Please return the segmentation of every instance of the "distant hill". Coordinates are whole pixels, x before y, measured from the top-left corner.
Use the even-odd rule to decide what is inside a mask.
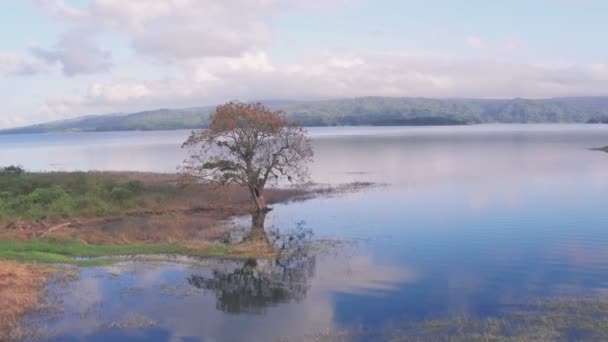
[[[280,100],[262,101],[272,108],[286,111],[290,119],[300,122],[306,126],[379,125],[450,125],[488,123],[589,123],[608,122],[608,97],[580,97],[541,99],[511,99],[505,100],[487,99],[450,99],[371,97],[362,97],[320,101],[286,101]],[[77,132],[190,129],[202,128],[208,125],[209,114],[214,110],[213,106],[182,109],[161,109],[128,114],[115,114],[90,116],[11,129],[0,130],[0,134],[36,133],[55,132]]]
[[[74,119],[57,121],[17,128],[0,130],[0,134],[8,134],[62,132],[85,132],[151,130],[163,130],[188,129],[207,126],[209,113],[214,109],[211,107],[200,107],[202,108],[178,109],[163,109],[141,112],[130,114],[117,114],[89,116]]]
[[[608,117],[604,116],[606,117],[595,117],[588,120],[587,123],[594,124],[608,124]]]

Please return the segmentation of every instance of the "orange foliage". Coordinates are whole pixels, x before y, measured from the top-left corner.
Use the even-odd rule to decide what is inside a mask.
[[[230,131],[239,128],[253,128],[271,133],[277,132],[288,124],[286,117],[284,112],[278,111],[274,112],[269,109],[260,103],[244,103],[237,101],[232,101],[226,104],[218,106],[216,110],[211,116],[211,120],[210,129],[216,133]]]

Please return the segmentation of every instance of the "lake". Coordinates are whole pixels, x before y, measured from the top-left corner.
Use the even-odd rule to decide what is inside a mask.
[[[281,264],[263,261],[252,262],[130,259],[116,265],[81,269],[77,280],[50,284],[48,291],[64,308],[55,314],[33,315],[28,319],[55,340],[238,341],[308,340],[319,332],[359,329],[378,329],[405,322],[461,316],[486,317],[541,299],[571,297],[602,297],[608,293],[608,214],[604,202],[608,196],[608,154],[587,149],[608,145],[608,125],[481,125],[451,127],[351,127],[310,129],[316,153],[311,176],[316,183],[338,184],[359,181],[379,184],[365,190],[274,206],[266,221],[267,229],[275,228],[286,234],[299,228],[312,231],[312,241],[332,245],[293,254]],[[173,172],[185,156],[180,147],[188,131],[151,132],[86,133],[0,136],[0,165],[20,164],[30,170],[121,170]]]

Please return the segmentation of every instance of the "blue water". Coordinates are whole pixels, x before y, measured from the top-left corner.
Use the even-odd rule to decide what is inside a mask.
[[[79,279],[68,284],[55,284],[49,289],[65,308],[62,314],[33,317],[40,327],[57,340],[133,340],[274,341],[283,338],[308,341],[315,332],[364,326],[371,329],[398,322],[467,315],[491,316],[542,298],[604,296],[608,293],[608,214],[604,208],[608,192],[608,154],[587,149],[608,144],[608,127],[591,125],[476,126],[429,128],[329,128],[312,130],[316,155],[311,174],[316,182],[337,184],[355,181],[369,181],[382,184],[365,190],[301,202],[276,205],[265,224],[287,233],[301,221],[314,233],[314,241],[339,240],[343,244],[311,251],[284,266],[262,262],[248,267],[239,262],[205,261],[204,265],[187,263],[130,261],[109,267],[81,269]],[[18,156],[21,164],[32,169],[51,168],[52,162],[40,155],[58,155],[58,169],[131,169],[172,172],[183,157],[178,147],[186,132],[150,132],[146,133],[102,133],[71,135],[46,135],[44,147],[30,144],[34,136],[14,141],[9,137],[0,137],[3,155]],[[148,327],[111,328],[111,322],[127,321],[131,316],[155,322]],[[89,151],[95,151],[95,157],[83,158]],[[123,161],[131,153],[132,163]]]

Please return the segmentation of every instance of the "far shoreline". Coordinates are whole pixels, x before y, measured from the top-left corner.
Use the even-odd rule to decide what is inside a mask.
[[[473,123],[434,125],[343,125],[321,126],[303,126],[308,130],[344,128],[350,130],[360,128],[366,129],[383,128],[391,128],[395,129],[402,128],[451,128],[474,127],[565,127],[569,126],[584,127],[608,127],[608,123],[568,122],[529,122],[525,123],[515,122],[486,122],[482,123]],[[180,132],[189,133],[193,131],[203,130],[207,127],[200,127],[198,128],[153,129],[113,130],[76,130],[54,131],[26,132],[4,132],[7,130],[0,130],[0,137],[21,136],[42,136],[61,135],[98,134],[115,133],[119,134],[138,133],[173,132]]]

